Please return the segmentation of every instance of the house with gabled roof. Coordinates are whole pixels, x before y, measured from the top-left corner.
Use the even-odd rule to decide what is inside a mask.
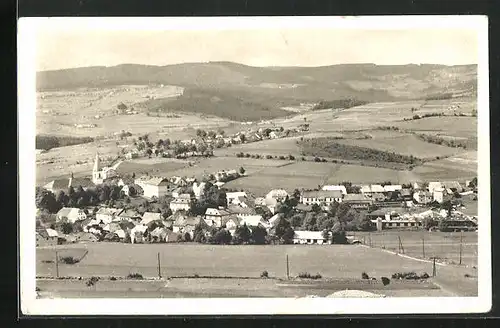
[[[326,185],[322,187],[323,192],[324,191],[340,191],[343,195],[347,194],[347,191],[345,186],[343,185]]]
[[[315,204],[319,205],[323,204],[328,206],[334,202],[340,203],[343,199],[343,193],[339,190],[333,190],[329,191],[325,190],[321,190],[317,191],[305,191],[301,193],[300,201],[302,204],[309,205]]]
[[[118,222],[121,221],[134,221],[138,222],[143,219],[141,215],[137,210],[133,209],[126,209],[115,215],[115,216],[113,220]]]
[[[296,231],[294,232],[293,243],[296,244],[331,244],[331,238],[326,238],[323,236],[323,232],[319,231]]]
[[[176,198],[170,202],[169,207],[172,212],[183,211],[189,211],[191,208],[191,199],[181,198]]]
[[[112,222],[115,218],[117,216],[124,210],[122,209],[113,208],[105,207],[101,207],[96,213],[96,218],[97,220],[102,222],[105,224]]]
[[[68,192],[69,187],[78,188],[80,185],[84,190],[95,187],[95,185],[90,179],[86,178],[75,178],[71,177],[67,178],[56,179],[51,181],[43,186],[43,190],[44,189],[56,194],[60,191]]]
[[[192,240],[194,236],[194,230],[197,225],[201,225],[202,229],[206,229],[210,226],[206,224],[202,217],[196,216],[198,217],[189,216],[183,214],[177,215],[172,227],[172,231],[176,233],[183,234],[189,233]]]
[[[220,208],[207,208],[204,219],[205,219],[205,222],[213,222],[213,225],[220,227],[223,225],[223,219],[231,215],[231,213],[224,209]]]
[[[148,178],[142,177],[135,180],[135,184],[139,185],[142,188],[144,197],[152,198],[154,197],[159,198],[165,196],[169,190],[169,184],[170,184],[168,179],[163,177],[150,177]]]
[[[143,225],[147,225],[151,222],[154,221],[159,221],[163,220],[162,214],[161,213],[153,212],[145,212],[142,217],[141,224]]]
[[[71,223],[75,223],[75,222],[84,220],[87,218],[87,214],[82,209],[78,208],[72,208],[62,207],[64,208],[60,209],[56,215],[56,222],[62,221],[63,220],[67,220],[67,222]]]

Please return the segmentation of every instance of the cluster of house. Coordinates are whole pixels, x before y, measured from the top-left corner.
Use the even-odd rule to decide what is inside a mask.
[[[189,139],[179,140],[180,144],[187,146],[193,146],[197,147],[204,146],[205,150],[201,151],[197,150],[190,150],[174,156],[177,158],[183,158],[207,156],[213,156],[213,149],[215,148],[228,147],[237,144],[255,142],[270,139],[277,139],[286,137],[296,133],[309,130],[309,124],[300,124],[297,128],[293,128],[285,130],[283,127],[278,127],[251,129],[235,133],[231,135],[216,134],[215,136],[197,137]],[[125,158],[130,159],[137,158],[141,156],[146,156],[145,150],[141,150],[134,148],[125,153]],[[161,148],[153,147],[150,151],[163,157],[173,157],[174,154]]]
[[[187,215],[191,208],[194,199],[199,199],[204,193],[206,182],[198,182],[195,178],[142,176],[127,184],[121,178],[118,183],[124,193],[129,194],[132,187],[136,188],[136,193],[148,198],[158,198],[168,195],[173,197],[169,206],[173,214],[165,219],[161,213],[146,212],[142,216],[136,210],[102,207],[96,212],[79,208],[63,208],[56,215],[57,221],[65,220],[73,224],[80,224],[82,232],[76,237],[76,241],[101,239],[120,240],[125,240],[129,235],[131,243],[142,242],[147,234],[148,240],[168,242],[180,240],[188,234],[192,239],[195,226],[210,227],[224,227],[233,235],[238,226],[245,225],[249,227],[261,226],[271,234],[280,217],[276,212],[278,205],[292,196],[284,189],[272,189],[266,196],[255,198],[243,191],[235,192],[226,192],[227,208],[208,208],[203,216],[193,217]],[[362,185],[357,188],[347,188],[343,185],[326,185],[318,190],[302,190],[297,210],[310,211],[315,204],[326,210],[332,203],[347,203],[353,209],[368,210],[375,204],[378,209],[367,214],[378,229],[413,227],[421,227],[424,218],[444,218],[449,216],[446,210],[430,210],[427,205],[432,202],[441,203],[458,193],[462,196],[473,195],[477,192],[476,188],[469,188],[470,180],[463,185],[455,181],[444,181],[425,184],[414,183],[410,186],[394,185]],[[65,190],[70,186],[81,186],[85,189],[108,179],[116,177],[116,172],[111,168],[100,168],[99,159],[97,155],[91,180],[80,178],[58,179],[44,186],[48,191]],[[321,243],[328,242],[320,232],[311,232],[297,231],[293,243]],[[236,170],[214,172],[215,184],[220,188],[229,179],[240,176]],[[466,215],[455,209],[452,213],[453,220],[477,225],[477,217]],[[40,241],[61,238],[48,228],[44,234],[36,234]],[[257,207],[265,207],[273,214],[269,221],[255,211]],[[357,194],[347,191],[358,190]],[[152,226],[153,222],[162,223]]]

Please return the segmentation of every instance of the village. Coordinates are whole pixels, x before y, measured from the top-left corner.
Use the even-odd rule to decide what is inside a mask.
[[[97,153],[91,179],[70,177],[51,181],[41,188],[37,188],[37,247],[69,243],[111,241],[116,242],[139,243],[192,242],[219,244],[343,244],[361,242],[347,235],[351,231],[379,231],[390,229],[457,231],[477,231],[477,215],[471,214],[469,207],[477,198],[477,179],[460,183],[456,181],[432,181],[425,183],[417,182],[404,185],[393,184],[389,181],[379,184],[356,185],[346,182],[336,185],[325,185],[315,190],[305,190],[299,186],[291,193],[281,189],[270,190],[266,195],[253,195],[243,190],[227,190],[223,184],[246,175],[243,167],[214,172],[205,176],[200,180],[193,177],[134,175],[120,176],[112,166],[103,166]]]

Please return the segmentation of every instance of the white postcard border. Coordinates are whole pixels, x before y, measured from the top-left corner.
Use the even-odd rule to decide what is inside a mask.
[[[486,16],[373,16],[369,17],[271,17],[159,18],[20,18],[18,26],[18,47],[19,147],[19,188],[20,286],[21,310],[24,315],[158,315],[289,314],[397,314],[452,313],[481,313],[489,311],[492,304],[491,265],[489,135],[488,21]],[[36,32],[39,28],[62,28],[69,29],[80,28],[99,29],[143,30],[162,29],[189,29],[206,28],[218,29],[259,28],[339,28],[392,29],[421,28],[446,28],[475,29],[479,34],[478,91],[478,141],[478,181],[479,195],[478,270],[479,282],[478,297],[431,297],[367,299],[340,299],[318,298],[283,299],[279,298],[223,299],[216,298],[180,299],[36,299],[35,284],[35,201],[35,126],[36,90],[35,86]]]

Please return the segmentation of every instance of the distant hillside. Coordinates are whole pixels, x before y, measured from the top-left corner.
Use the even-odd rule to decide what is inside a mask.
[[[184,94],[175,98],[153,99],[135,105],[149,111],[171,111],[192,112],[218,116],[240,121],[267,119],[286,116],[293,113],[280,109],[285,106],[297,106],[302,103],[339,104],[351,99],[358,103],[390,101],[476,95],[476,65],[458,66],[423,65],[383,66],[371,64],[354,64],[319,67],[254,67],[228,62],[211,62],[157,66],[127,64],[110,67],[92,67],[40,72],[37,75],[37,87],[39,91],[71,89],[83,87],[109,87],[128,84],[141,85],[163,84],[184,87]]]
[[[259,93],[302,98],[314,98],[318,100],[330,100],[344,97],[367,98],[376,101],[383,101],[393,99],[423,98],[429,94],[448,92],[465,94],[474,92],[477,78],[477,65],[452,66],[434,65],[397,65],[347,64],[318,67],[253,67],[230,62],[211,62],[209,63],[192,63],[162,66],[126,64],[112,67],[91,67],[38,72],[37,77],[37,89],[41,91],[82,87],[100,87],[127,84],[146,84],[159,83],[189,87],[227,89],[257,88]]]

